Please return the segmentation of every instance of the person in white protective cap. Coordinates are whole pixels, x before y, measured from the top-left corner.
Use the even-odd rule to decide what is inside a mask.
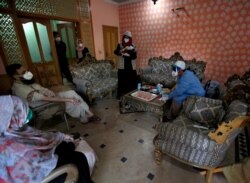
[[[118,43],[116,50],[114,50],[114,54],[120,57],[119,58],[117,65],[118,71],[118,82],[117,99],[120,99],[120,97],[129,92],[136,89],[137,85],[137,81],[138,79],[136,71],[136,66],[135,59],[137,58],[137,54],[135,45],[132,42],[132,35],[130,31],[126,31],[123,35],[122,39],[122,43]]]
[[[172,100],[172,101],[169,112],[168,111],[167,116],[164,117],[163,121],[166,121],[171,120],[177,117],[180,110],[182,106],[183,101],[189,96],[203,96],[205,95],[205,91],[200,81],[196,75],[191,71],[190,70],[186,70],[186,65],[184,61],[176,61],[174,65],[172,65],[172,76],[174,77],[178,77],[176,85],[174,89],[169,93],[168,100]]]

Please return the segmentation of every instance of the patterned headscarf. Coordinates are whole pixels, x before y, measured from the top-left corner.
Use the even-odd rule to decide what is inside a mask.
[[[123,34],[122,41],[123,48],[124,47],[133,45],[132,44],[132,36],[131,32],[127,31]],[[129,42],[125,43],[124,40],[124,38],[128,38],[129,40]]]
[[[20,102],[21,99],[17,97],[8,95],[10,96],[1,96],[0,99],[0,125],[1,123],[0,129],[0,133],[2,133],[6,131],[16,130],[21,127],[22,127],[27,117],[28,111],[29,110],[28,105],[26,102]]]
[[[28,126],[27,127],[23,127],[27,117],[29,109],[27,103],[23,101],[19,98],[14,96],[0,96],[0,142],[0,182],[18,182],[22,183],[31,182],[41,182],[55,167],[57,163],[57,157],[54,153],[56,146],[61,143],[64,137],[63,133],[56,133],[44,132],[40,131]]]

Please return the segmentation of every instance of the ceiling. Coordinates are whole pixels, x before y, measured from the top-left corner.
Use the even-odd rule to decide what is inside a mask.
[[[114,4],[121,5],[126,4],[138,2],[143,0],[103,0],[106,2]]]

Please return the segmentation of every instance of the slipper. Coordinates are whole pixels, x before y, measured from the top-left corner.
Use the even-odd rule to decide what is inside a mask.
[[[97,116],[93,115],[93,116],[89,118],[88,122],[101,121],[101,120],[102,119]]]

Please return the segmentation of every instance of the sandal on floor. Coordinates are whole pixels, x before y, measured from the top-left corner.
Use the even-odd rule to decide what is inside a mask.
[[[102,119],[97,116],[93,115],[93,116],[89,118],[88,122],[100,121]]]

